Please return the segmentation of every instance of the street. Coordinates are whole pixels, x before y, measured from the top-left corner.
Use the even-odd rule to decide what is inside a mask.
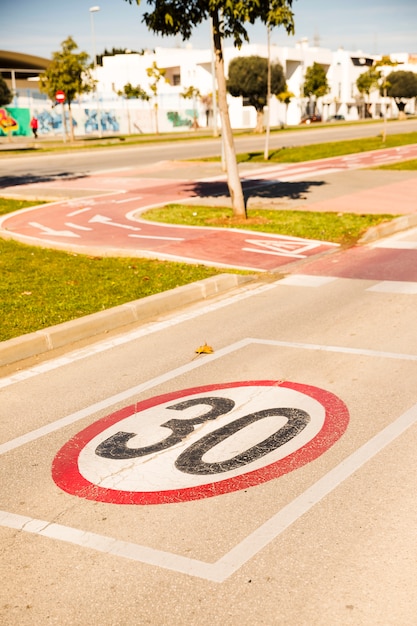
[[[307,266],[281,280],[252,285],[203,305],[187,308],[101,342],[65,353],[2,381],[1,430],[3,579],[1,620],[5,625],[43,623],[72,624],[295,624],[414,625],[417,608],[415,590],[417,536],[415,523],[417,342],[415,308],[415,283],[318,274]],[[396,244],[417,248],[416,230]],[[214,349],[212,355],[195,353],[205,342]]]
[[[110,148],[80,150],[29,155],[24,151],[18,155],[11,155],[7,152],[0,151],[0,189],[12,184],[17,185],[43,180],[47,177],[65,178],[69,176],[82,176],[101,171],[145,166],[149,166],[162,160],[168,161],[217,156],[221,155],[221,137],[202,140],[181,141],[180,137],[174,141],[164,141],[127,147],[122,145]],[[270,134],[269,149],[275,149],[285,146],[298,146],[326,142],[348,140],[365,137],[375,137],[382,134],[384,127],[383,121],[370,124],[338,125],[321,126],[305,129],[298,128]],[[265,136],[253,134],[235,137],[236,152],[264,151]],[[415,132],[417,128],[417,120],[391,121],[386,127],[387,134]]]
[[[344,250],[339,248],[279,264],[236,289],[149,319],[23,362],[0,378],[0,463],[2,482],[0,525],[2,551],[0,621],[3,626],[54,624],[61,626],[191,625],[206,626],[416,626],[417,529],[416,525],[417,365],[416,301],[417,295],[417,227]],[[384,186],[356,191],[349,196],[354,211],[365,211],[378,189],[415,189],[415,175],[384,181]],[[321,201],[338,206],[349,198],[339,194]],[[328,177],[340,175],[340,165]],[[406,211],[414,213],[412,199]],[[383,206],[381,193],[376,208]]]

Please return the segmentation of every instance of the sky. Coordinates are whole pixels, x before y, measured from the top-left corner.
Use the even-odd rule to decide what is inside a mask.
[[[97,54],[115,47],[137,51],[159,47],[184,47],[188,44],[177,37],[163,38],[150,33],[142,21],[142,15],[147,5],[143,0],[139,8],[134,1],[131,5],[125,0],[0,0],[1,9],[0,36],[0,50],[13,51],[51,58],[53,52],[60,50],[62,41],[71,35],[80,49],[93,57],[93,40]],[[359,50],[366,54],[387,54],[395,52],[417,53],[417,0],[294,0],[293,5],[295,16],[295,36],[290,38],[282,27],[272,30],[271,43],[280,46],[293,46],[302,38],[308,38],[310,45],[318,45],[335,51],[340,47],[354,52]],[[197,28],[190,42],[193,48],[210,48],[210,32],[208,23]],[[266,30],[261,23],[250,28],[250,43],[266,43]],[[91,13],[89,8],[99,5],[100,11]]]

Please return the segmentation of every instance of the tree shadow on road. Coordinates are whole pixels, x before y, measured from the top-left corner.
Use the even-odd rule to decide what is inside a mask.
[[[267,181],[259,179],[242,180],[243,194],[247,206],[249,199],[255,197],[265,199],[278,200],[304,200],[308,199],[308,194],[316,187],[328,184],[324,181]],[[214,197],[225,197],[229,198],[229,191],[226,183],[217,181],[198,181],[187,184],[188,190],[192,192],[195,196],[203,198]]]
[[[61,181],[76,180],[86,178],[89,174],[75,174],[71,172],[61,172],[53,175],[31,174],[9,175],[0,177],[0,189],[3,189],[7,187],[24,185],[38,183],[44,183]]]

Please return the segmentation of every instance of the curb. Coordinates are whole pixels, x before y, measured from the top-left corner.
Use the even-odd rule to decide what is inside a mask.
[[[101,333],[120,328],[136,322],[145,322],[151,318],[174,310],[189,304],[198,302],[239,287],[244,283],[254,281],[254,276],[250,275],[227,274],[225,273],[144,298],[137,300],[57,325],[5,341],[0,343],[0,366],[9,365],[28,358],[47,353],[55,349],[63,347],[80,340],[91,338]]]
[[[359,244],[364,244],[372,242],[384,237],[389,236],[408,229],[417,226],[417,214],[410,214],[408,215],[404,215],[389,222],[383,223],[376,226],[370,227],[367,231],[358,241]]]

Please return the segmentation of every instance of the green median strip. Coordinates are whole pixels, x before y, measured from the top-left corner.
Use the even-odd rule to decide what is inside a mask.
[[[360,139],[341,141],[307,145],[298,147],[293,147],[289,146],[269,151],[268,162],[285,163],[293,163],[352,154],[413,144],[417,144],[417,132],[411,133],[387,135],[385,141],[379,136]],[[243,163],[252,162],[257,163],[265,162],[264,157],[264,151],[260,152],[252,152],[239,154],[237,158],[239,163]]]
[[[346,246],[354,245],[369,228],[398,217],[388,214],[372,215],[349,213],[315,212],[306,211],[253,209],[247,211],[247,219],[240,220],[233,217],[232,210],[226,207],[194,206],[175,204],[171,204],[163,207],[152,209],[141,214],[141,218],[156,222],[206,227],[240,228],[253,231],[327,241]]]
[[[413,171],[417,170],[417,158],[412,160],[405,161],[384,165],[378,167],[373,169],[391,170],[406,171]]]
[[[11,240],[0,239],[0,305],[2,320],[0,327],[0,342],[5,340],[80,317],[219,274],[225,270],[205,266],[135,258],[115,258],[91,257],[25,245]],[[226,208],[192,207],[177,205],[169,205],[160,209],[150,211],[144,216],[156,221],[166,221],[177,224],[204,226],[244,228],[260,232],[273,233],[331,241],[347,245],[354,243],[369,227],[393,218],[388,215],[366,215],[257,210],[249,212],[248,220],[239,223],[232,218],[231,211]],[[40,203],[0,199],[0,215]]]
[[[164,291],[224,272],[216,268],[135,258],[112,258],[90,257],[24,245],[14,241],[0,239],[0,309],[2,320],[0,327],[0,342],[5,340]],[[145,212],[141,217],[153,221],[196,226],[242,228],[258,232],[271,233],[329,241],[346,246],[352,245],[370,228],[399,216],[389,215],[366,215],[258,209],[248,211],[248,219],[240,222],[234,219],[230,209],[222,207],[171,205]],[[283,149],[271,154],[271,159],[280,162],[295,162],[375,149],[382,147],[417,143],[417,133],[387,136],[387,142],[383,146],[380,137],[375,138]],[[0,198],[0,215],[41,203]],[[417,160],[385,166],[382,169],[417,169]],[[263,153],[239,155],[239,160],[263,160]]]

